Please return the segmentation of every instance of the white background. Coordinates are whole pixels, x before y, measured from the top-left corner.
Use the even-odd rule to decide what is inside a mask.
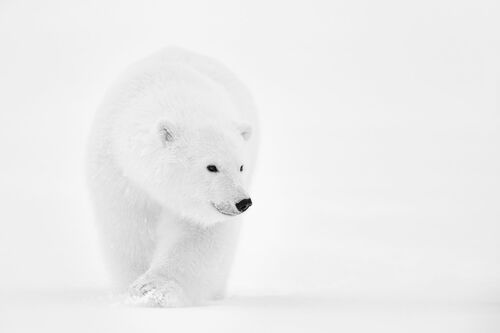
[[[400,304],[440,304],[434,312],[416,311],[433,323],[478,332],[500,328],[500,4],[496,1],[246,1],[4,1],[0,2],[0,293],[0,329],[3,309],[12,321],[3,321],[4,328],[22,330],[19,321],[29,304],[51,304],[58,312],[59,297],[74,304],[67,317],[77,316],[82,295],[100,295],[106,290],[107,276],[99,253],[84,177],[84,150],[90,122],[107,86],[129,64],[167,45],[177,45],[217,58],[231,68],[250,87],[259,106],[263,132],[260,160],[252,197],[255,204],[248,212],[230,290],[234,299],[213,307],[182,312],[176,323],[195,316],[227,319],[227,314],[243,307],[255,315],[237,319],[270,328],[356,329],[358,314],[381,324],[360,327],[387,329],[384,320],[408,331],[425,322],[400,316]],[[135,318],[134,309],[126,309],[126,314],[100,315],[93,329],[113,330],[119,317]],[[166,329],[175,323],[155,321],[154,313],[136,310],[148,318],[149,329]],[[274,322],[279,317],[295,318],[296,324]],[[467,304],[458,313],[445,304]],[[54,328],[47,309],[45,328]],[[312,313],[301,322],[294,313]],[[334,313],[338,314],[336,322],[327,320]]]

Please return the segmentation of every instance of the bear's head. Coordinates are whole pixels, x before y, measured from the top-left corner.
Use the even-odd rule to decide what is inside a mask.
[[[123,139],[128,142],[122,156],[126,157],[122,162],[126,176],[134,182],[157,202],[172,213],[184,219],[203,225],[210,225],[241,214],[251,206],[252,202],[247,190],[251,165],[246,163],[251,161],[248,155],[251,130],[250,126],[230,124],[225,125],[217,124],[193,128],[162,119],[155,121],[156,125]]]

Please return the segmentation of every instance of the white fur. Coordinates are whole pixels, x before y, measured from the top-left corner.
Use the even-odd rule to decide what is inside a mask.
[[[119,286],[128,286],[131,293],[140,302],[162,306],[184,306],[223,296],[242,217],[221,214],[236,214],[235,202],[248,197],[248,188],[256,157],[258,136],[256,111],[249,92],[229,70],[212,59],[175,48],[168,48],[135,64],[113,85],[97,113],[90,139],[88,155],[88,178],[105,255],[113,277]],[[220,172],[214,173],[207,170],[209,164],[216,165]]]

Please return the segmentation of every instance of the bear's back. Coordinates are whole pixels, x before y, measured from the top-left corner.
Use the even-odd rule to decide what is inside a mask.
[[[256,108],[250,93],[238,78],[226,67],[212,58],[174,47],[168,47],[133,64],[118,78],[108,91],[98,114],[103,118],[113,119],[110,121],[102,121],[103,124],[114,122],[120,128],[127,128],[127,122],[140,120],[146,123],[159,118],[163,118],[179,125],[191,128],[212,125],[218,126],[236,124],[250,126],[255,135],[258,131],[257,126],[258,122]],[[120,125],[116,122],[126,122]]]
[[[181,64],[196,71],[209,80],[226,90],[233,102],[241,112],[243,117],[252,123],[256,112],[254,102],[249,91],[235,75],[225,66],[216,60],[212,58],[205,56],[176,47],[167,47],[151,57],[153,58],[157,57],[160,62],[171,65]]]

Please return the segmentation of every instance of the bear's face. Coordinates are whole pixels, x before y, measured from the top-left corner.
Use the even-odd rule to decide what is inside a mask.
[[[143,144],[136,144],[137,148],[130,152],[128,165],[133,167],[129,175],[158,202],[172,213],[199,224],[210,225],[243,213],[252,203],[246,188],[249,178],[249,165],[245,165],[248,141],[250,137],[250,131],[248,127],[240,128],[228,126],[226,130],[221,130],[221,126],[192,129],[184,129],[165,121],[160,121],[157,125],[154,133],[142,140]]]

